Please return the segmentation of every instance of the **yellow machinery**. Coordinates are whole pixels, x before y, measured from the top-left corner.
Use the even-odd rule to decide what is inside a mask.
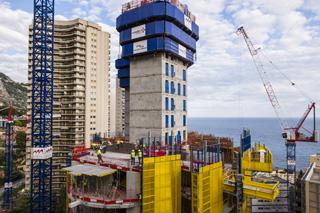
[[[222,162],[212,164],[199,168],[199,172],[192,172],[192,213],[223,213],[223,167]]]
[[[180,155],[172,155],[170,156],[152,157],[144,158],[143,167],[143,195],[142,199],[143,213],[174,213],[181,212],[181,162]]]
[[[273,184],[269,184],[257,182],[251,180],[251,172],[253,171],[268,172],[272,172],[272,155],[268,148],[267,148],[262,144],[256,144],[248,150],[243,153],[242,164],[243,186],[243,191],[244,199],[242,207],[242,212],[247,212],[247,202],[249,198],[258,198],[270,201],[274,201],[280,193],[279,187],[280,183]],[[236,184],[235,177],[235,173],[224,173],[224,191],[230,193],[234,193]]]

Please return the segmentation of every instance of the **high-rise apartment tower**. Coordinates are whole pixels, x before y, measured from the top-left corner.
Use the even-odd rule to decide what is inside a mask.
[[[109,128],[110,106],[109,98],[110,82],[109,78],[110,56],[110,34],[102,31],[101,27],[94,23],[79,19],[67,21],[55,21],[54,48],[54,86],[53,145],[53,190],[57,190],[64,186],[66,179],[65,172],[60,169],[67,165],[67,156],[75,145],[84,144],[88,148],[95,134],[99,134],[107,137]],[[30,26],[29,35],[29,82],[31,82],[32,74],[32,26]],[[30,177],[30,141],[27,142],[26,183],[26,187],[29,187]],[[31,113],[31,86],[29,86],[28,100],[28,109],[30,115]]]
[[[120,79],[117,78],[116,81],[116,86],[115,90],[116,90],[115,94],[116,94],[115,100],[116,104],[115,111],[116,111],[115,116],[115,135],[120,136],[124,136],[125,134],[125,89],[120,87]]]

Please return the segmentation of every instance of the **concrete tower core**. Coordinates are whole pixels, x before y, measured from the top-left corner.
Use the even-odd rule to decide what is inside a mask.
[[[117,29],[120,34],[120,44],[122,48],[121,58],[116,61],[116,67],[118,70],[118,77],[120,80],[120,87],[125,88],[125,130],[124,134],[129,137],[130,143],[137,143],[138,140],[149,135],[160,138],[163,144],[181,143],[187,139],[187,68],[193,64],[196,51],[196,42],[199,38],[199,29],[195,22],[195,17],[191,14],[186,6],[177,1],[169,0],[165,1],[155,0],[141,0],[127,3],[122,6],[122,13],[117,19]]]

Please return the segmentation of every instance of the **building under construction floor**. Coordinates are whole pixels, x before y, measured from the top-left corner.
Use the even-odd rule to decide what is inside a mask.
[[[273,202],[279,194],[279,182],[256,181],[250,178],[250,173],[257,170],[268,171],[272,163],[271,154],[267,148],[260,144],[250,147],[244,154],[242,159],[243,169],[243,180],[240,184],[236,179],[237,171],[223,167],[227,164],[222,161],[221,144],[209,144],[205,143],[195,145],[171,146],[162,146],[160,140],[146,138],[136,147],[126,143],[105,148],[101,147],[105,151],[98,160],[97,151],[77,148],[74,152],[72,166],[65,168],[67,172],[67,207],[70,212],[130,212],[134,213],[143,212],[147,213],[156,212],[170,212],[174,213],[181,212],[187,213],[218,212],[227,212],[226,209],[235,210],[237,206],[241,206],[242,212],[250,212],[250,199],[255,198]],[[142,150],[143,158],[136,157],[131,158],[130,153],[130,148]],[[238,191],[242,191],[243,200],[240,202],[235,199]],[[127,153],[114,151],[114,149],[123,150],[127,149]]]

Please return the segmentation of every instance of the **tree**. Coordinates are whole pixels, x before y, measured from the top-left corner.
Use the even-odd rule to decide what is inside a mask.
[[[17,148],[23,151],[24,152],[25,152],[26,146],[26,133],[22,131],[17,131],[16,134],[16,142]]]

